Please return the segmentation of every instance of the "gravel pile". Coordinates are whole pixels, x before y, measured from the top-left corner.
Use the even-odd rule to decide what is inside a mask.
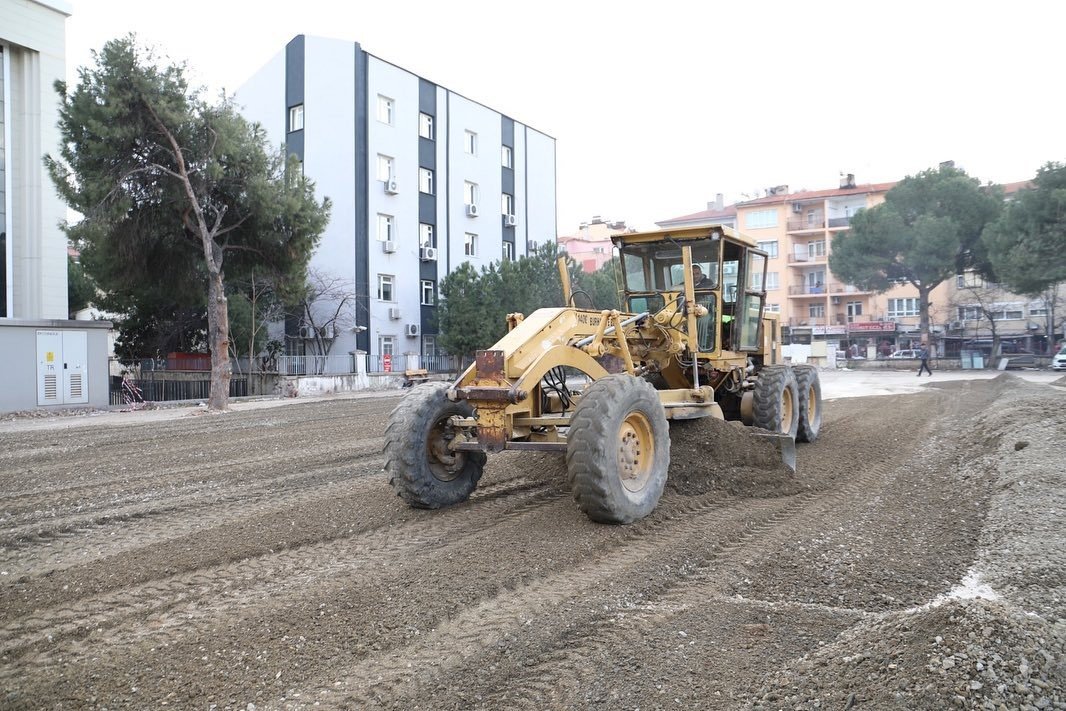
[[[769,677],[748,708],[755,709],[881,708],[941,709],[949,699],[954,708],[999,710],[1066,709],[1066,528],[1062,523],[1066,507],[1066,474],[1061,446],[1066,437],[1066,409],[1061,391],[1029,384],[1006,374],[991,381],[988,406],[943,429],[954,431],[961,454],[955,474],[960,482],[977,474],[993,478],[995,492],[979,540],[979,554],[968,576],[947,596],[910,610],[870,615],[842,635]]]
[[[686,496],[702,495],[715,490],[734,496],[751,497],[776,497],[790,495],[806,490],[807,486],[794,472],[782,463],[780,454],[773,443],[752,433],[752,429],[735,422],[727,422],[712,417],[697,420],[672,422],[670,430],[671,442],[671,464],[666,488]]]

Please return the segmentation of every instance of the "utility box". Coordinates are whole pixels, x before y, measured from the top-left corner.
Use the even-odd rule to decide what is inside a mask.
[[[83,331],[37,330],[36,335],[37,369],[37,405],[88,404],[87,362],[88,358],[87,341],[87,333]]]

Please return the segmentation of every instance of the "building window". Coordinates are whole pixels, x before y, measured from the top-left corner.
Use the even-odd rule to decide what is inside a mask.
[[[778,240],[773,240],[771,241],[761,241],[757,243],[758,249],[765,251],[770,259],[777,258],[779,254],[778,249]]]
[[[824,318],[825,314],[825,305],[820,303],[816,304],[811,304],[809,307],[809,318]]]
[[[778,272],[766,272],[766,278],[765,289],[768,291],[780,288]],[[754,273],[750,275],[751,277],[751,282],[750,286],[753,288],[758,288],[761,274],[757,273]]]
[[[807,250],[809,258],[824,257],[826,254],[826,244],[825,240],[808,242],[807,246]]]
[[[377,217],[377,239],[382,242],[394,239],[394,216],[379,213]]]
[[[394,101],[390,98],[380,95],[378,96],[377,117],[378,121],[389,125],[393,125],[394,119]]]
[[[478,205],[478,185],[470,182],[464,182],[464,201],[466,205]]]
[[[437,354],[436,345],[436,337],[432,335],[423,336],[423,356],[426,358],[435,358]]]
[[[980,308],[976,307],[958,307],[957,312],[958,316],[958,320],[967,321],[980,321],[983,317]]]
[[[382,301],[390,302],[394,301],[394,275],[378,274],[378,289],[377,298]]]
[[[392,157],[379,154],[377,164],[377,179],[385,182],[392,180],[394,176],[394,161]]]
[[[464,135],[464,152],[470,155],[477,155],[477,133],[467,130]]]
[[[419,136],[433,141],[435,136],[434,121],[434,117],[424,113],[420,113],[419,118]]]
[[[503,261],[507,262],[514,261],[514,247],[513,243],[505,241],[502,248],[502,257]]]
[[[465,233],[464,238],[464,254],[467,256],[477,256],[477,235],[472,233]]]
[[[424,305],[431,306],[435,304],[435,285],[433,281],[429,280],[421,280],[421,304]]]
[[[513,168],[513,156],[511,147],[504,145],[501,151],[501,161],[502,167],[509,168]]]
[[[427,168],[419,168],[419,192],[431,195],[434,194],[434,175],[432,170]]]
[[[1034,317],[1041,316],[1046,317],[1048,314],[1048,308],[1046,303],[1042,302],[1034,302],[1029,305],[1029,313],[1030,317]]]
[[[993,321],[1018,320],[1023,320],[1024,314],[1020,304],[1012,304],[1005,306],[996,305],[996,310],[992,311],[990,315]]]
[[[501,202],[501,210],[503,215],[514,215],[514,199],[512,195],[503,192]]]
[[[748,229],[759,229],[776,227],[778,223],[778,212],[775,208],[774,209],[760,210],[749,212],[745,215],[745,227]]]
[[[781,313],[781,304],[766,304],[764,310],[765,312],[770,313]]]
[[[303,130],[304,126],[304,105],[300,105],[294,106],[289,109],[289,124],[288,131],[291,132]]]
[[[379,341],[379,355],[387,355],[391,356],[395,355],[395,336],[379,336],[378,343]]]
[[[435,246],[434,237],[434,226],[426,223],[419,223],[419,247],[431,247]]]
[[[889,298],[887,306],[887,313],[890,318],[894,318],[919,315],[919,298]]]

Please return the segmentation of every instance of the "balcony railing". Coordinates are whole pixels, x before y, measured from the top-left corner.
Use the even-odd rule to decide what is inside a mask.
[[[837,228],[848,227],[850,224],[850,217],[843,217],[839,218],[830,218],[828,222],[829,228]]]
[[[813,255],[806,253],[793,252],[788,254],[788,263],[793,264],[823,263],[827,261],[827,254],[815,254]]]
[[[813,218],[805,218],[791,219],[787,221],[787,232],[797,232],[809,230],[823,230],[827,226],[823,216],[817,216]]]

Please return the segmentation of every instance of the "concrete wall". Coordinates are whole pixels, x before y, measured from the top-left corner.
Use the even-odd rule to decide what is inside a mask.
[[[109,404],[108,355],[108,336],[111,323],[106,321],[84,322],[61,320],[6,320],[0,322],[0,403],[0,412],[11,412],[38,409],[67,409],[75,407],[107,408]],[[77,332],[84,332],[87,337],[87,371],[86,388],[89,402],[75,405],[63,404],[48,406],[38,406],[37,378],[37,334],[39,330]]]

